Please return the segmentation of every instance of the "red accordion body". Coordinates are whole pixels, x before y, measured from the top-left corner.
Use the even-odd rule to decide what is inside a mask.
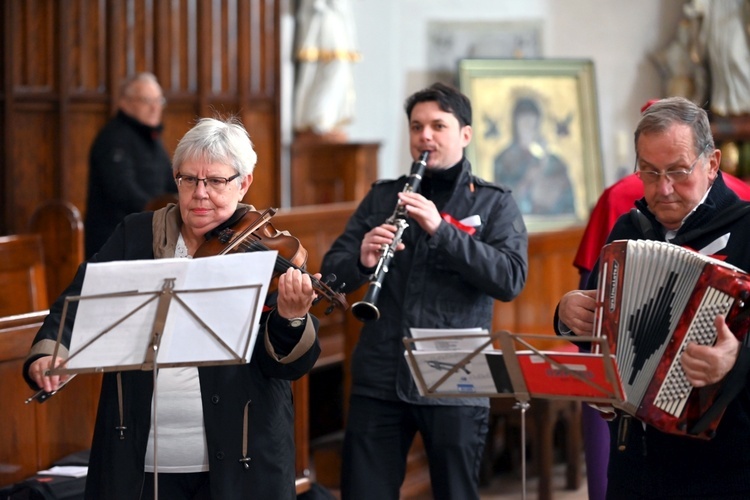
[[[716,341],[715,316],[726,315],[728,327],[742,340],[750,325],[746,311],[750,303],[750,275],[723,262],[668,243],[644,240],[614,241],[605,246],[601,252],[594,336],[606,336],[616,361],[626,398],[615,406],[664,432],[708,439],[713,436],[721,415],[699,434],[692,433],[691,429],[716,399],[722,384],[696,389],[686,380],[679,358],[689,342],[712,346]]]

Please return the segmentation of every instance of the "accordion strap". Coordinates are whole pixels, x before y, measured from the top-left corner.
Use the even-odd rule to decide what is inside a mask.
[[[750,203],[745,202],[733,204],[719,212],[713,217],[711,223],[695,228],[677,236],[669,242],[674,244],[681,245],[703,234],[713,231],[730,223],[750,213]],[[663,236],[658,233],[654,227],[651,220],[637,208],[631,208],[630,213],[631,221],[641,232],[645,239],[658,240],[663,241]]]
[[[715,401],[693,426],[689,431],[690,434],[699,434],[704,431],[715,420],[719,418],[724,410],[746,385],[748,373],[750,373],[750,334],[745,336],[741,345],[738,357],[733,367],[726,377],[719,394]]]
[[[641,211],[636,208],[632,208],[630,211],[630,216],[632,221],[640,230],[645,239],[656,240],[661,240],[662,238],[658,236],[656,231],[650,221]]]
[[[740,218],[750,213],[750,203],[744,202],[731,205],[716,214],[713,218],[714,223],[705,225],[691,230],[679,235],[670,242],[676,245],[681,245],[699,236],[731,223]],[[662,236],[658,234],[649,218],[636,208],[630,208],[630,218],[634,225],[638,228],[645,239],[650,240],[663,240]]]
[[[733,222],[749,213],[750,213],[750,203],[733,204],[716,214],[711,223],[705,225],[688,231],[679,235],[670,242],[680,245],[693,239],[701,235],[715,230]]]

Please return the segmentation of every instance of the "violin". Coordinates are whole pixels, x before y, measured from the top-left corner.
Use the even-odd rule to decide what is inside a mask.
[[[337,307],[344,311],[349,307],[343,293],[333,290],[328,284],[336,280],[335,275],[330,275],[326,281],[319,280],[304,269],[309,254],[297,238],[285,232],[279,231],[269,222],[277,210],[271,207],[261,213],[246,207],[240,207],[228,221],[208,233],[206,241],[197,249],[194,258],[244,252],[276,250],[278,255],[274,268],[273,276],[276,277],[291,268],[299,270],[310,277],[314,289],[318,295],[313,304],[324,298],[331,304],[324,313],[328,314]],[[343,284],[338,288],[343,288]]]

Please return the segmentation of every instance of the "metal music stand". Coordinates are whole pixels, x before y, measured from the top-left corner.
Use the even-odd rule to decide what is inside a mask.
[[[138,370],[151,370],[153,375],[154,489],[158,499],[157,424],[157,368],[223,365],[249,363],[257,336],[261,314],[277,255],[276,251],[235,254],[197,259],[164,259],[145,261],[130,261],[88,265],[81,295],[66,297],[51,366],[55,366],[60,350],[70,303],[77,302],[78,307],[70,341],[69,353],[63,364],[47,372],[53,375]],[[207,283],[206,287],[196,287],[197,283]]]
[[[550,335],[515,333],[501,331],[484,335],[484,341],[472,350],[455,351],[443,350],[418,350],[415,345],[424,342],[444,340],[448,337],[403,338],[406,359],[421,395],[425,397],[472,397],[515,398],[521,417],[521,438],[522,498],[526,499],[525,414],[529,407],[531,398],[548,399],[560,399],[613,405],[624,399],[622,386],[613,355],[605,338],[595,337],[576,337],[577,342],[588,342],[598,345],[599,353],[543,351],[530,344],[527,339],[550,340]],[[458,335],[450,338],[458,342],[468,339],[476,339],[478,335]],[[490,349],[498,340],[502,350]]]

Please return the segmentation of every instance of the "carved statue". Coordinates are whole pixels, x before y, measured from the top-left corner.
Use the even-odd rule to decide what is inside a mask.
[[[335,133],[344,125],[353,119],[355,98],[353,77],[351,65],[360,58],[355,46],[355,30],[353,17],[348,0],[301,0],[297,16],[297,48],[296,55],[299,63],[295,96],[293,127],[298,132],[310,131],[319,135]]]
[[[695,20],[700,26],[696,43],[696,54],[701,62],[707,62],[710,76],[710,109],[719,116],[736,115],[750,112],[750,44],[748,40],[748,14],[750,10],[750,0],[690,0],[683,8],[688,19]]]
[[[665,94],[669,96],[679,96],[687,98],[698,105],[702,105],[706,102],[708,95],[708,84],[707,69],[697,56],[694,49],[694,36],[697,32],[695,19],[683,18],[678,25],[677,32],[674,40],[662,50],[658,51],[652,56],[663,78]]]

